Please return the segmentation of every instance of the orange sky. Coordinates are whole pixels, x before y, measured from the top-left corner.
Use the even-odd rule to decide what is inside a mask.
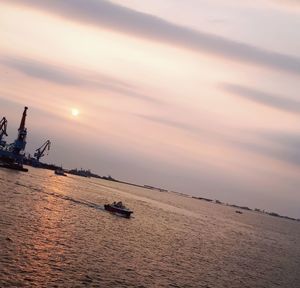
[[[168,189],[259,208],[264,208],[299,217],[300,196],[298,191],[300,156],[298,149],[300,141],[299,121],[300,103],[298,98],[300,67],[300,35],[295,27],[300,27],[299,7],[291,2],[270,0],[257,2],[248,1],[238,4],[234,1],[215,0],[211,1],[142,1],[130,0],[122,1],[72,0],[61,1],[13,0],[0,2],[0,31],[2,40],[0,44],[0,117],[7,116],[9,123],[9,141],[13,141],[23,105],[28,105],[28,152],[32,152],[48,138],[53,142],[52,151],[44,161],[58,163],[70,168],[77,167],[90,168],[101,175],[110,174],[119,179],[164,187]],[[73,108],[79,109],[78,117],[70,115]]]

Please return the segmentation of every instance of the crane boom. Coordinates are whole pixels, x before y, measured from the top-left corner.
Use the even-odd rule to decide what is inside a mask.
[[[19,131],[23,131],[25,128],[25,122],[27,114],[28,107],[24,107],[24,109],[22,117],[20,124],[20,126],[18,130]]]
[[[3,136],[8,136],[7,133],[7,121],[5,117],[4,116],[0,122],[0,141]]]
[[[3,136],[8,136],[7,131],[7,121],[5,117],[4,116],[0,122],[0,146],[5,146],[5,141],[2,140]]]
[[[25,122],[27,114],[28,107],[24,107],[23,115],[22,116],[19,129],[18,130],[18,135],[13,145],[13,151],[16,155],[20,155],[21,152],[24,151],[26,144],[27,129],[25,127]]]

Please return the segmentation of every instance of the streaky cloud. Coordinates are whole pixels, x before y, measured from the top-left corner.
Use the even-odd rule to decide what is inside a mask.
[[[156,116],[150,115],[138,114],[134,114],[134,116],[156,123],[166,126],[178,129],[187,131],[198,134],[200,129],[194,126],[187,123],[182,122],[164,118]]]
[[[221,89],[226,92],[234,95],[251,101],[257,103],[273,108],[284,111],[289,112],[296,113],[300,113],[300,102],[286,97],[282,95],[275,94],[262,91],[248,87],[235,84],[225,83],[220,85]]]
[[[284,162],[295,166],[300,167],[300,153],[299,149],[300,143],[300,132],[290,133],[285,132],[281,131],[271,131],[257,132],[256,130],[255,134],[258,140],[251,142],[236,142],[235,144],[239,147],[257,154]]]
[[[180,46],[200,52],[205,52],[233,60],[288,72],[300,75],[300,58],[293,56],[263,49],[258,47],[235,41],[211,34],[199,31],[186,27],[174,24],[156,16],[136,11],[132,9],[102,0],[62,0],[10,0],[9,3],[14,3],[20,5],[26,5],[35,9],[39,9],[52,14],[75,21],[122,32],[128,34],[144,38]]]
[[[16,57],[1,57],[0,63],[4,65],[20,72],[30,77],[37,78],[58,84],[63,85],[73,85],[79,86],[84,83],[80,78],[73,74],[67,73],[61,69],[57,67],[48,65],[44,63],[37,61],[29,59]]]
[[[243,132],[247,135],[252,134],[253,138],[252,140],[243,137],[242,133],[239,137],[235,136],[234,137],[225,134],[220,131],[213,132],[208,130],[178,121],[171,120],[156,116],[150,115],[134,114],[134,115],[143,119],[169,127],[178,129],[198,135],[203,139],[203,137],[216,140],[220,143],[222,143],[228,146],[245,152],[249,152],[271,159],[280,161],[295,166],[300,167],[300,154],[299,150],[300,144],[300,130],[298,134],[269,131]]]
[[[189,121],[185,121],[182,118],[182,121],[178,120],[170,119],[163,116],[141,114],[137,113],[132,113],[132,115],[141,119],[164,126],[168,128],[172,128],[186,132],[194,135],[198,137],[202,140],[213,140],[217,141],[221,143],[230,143],[230,136],[225,132],[224,126],[220,123],[214,123],[213,126],[206,123],[196,124]]]
[[[141,100],[154,103],[162,103],[162,101],[139,92],[135,86],[120,80],[116,78],[101,74],[95,73],[90,73],[85,71],[79,72],[72,71],[75,69],[70,69],[60,66],[55,66],[55,65],[28,58],[7,55],[5,56],[1,56],[0,60],[0,64],[15,70],[30,77],[50,82],[59,85],[81,87],[110,91],[114,93]]]

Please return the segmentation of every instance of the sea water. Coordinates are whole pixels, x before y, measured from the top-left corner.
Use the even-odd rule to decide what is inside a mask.
[[[56,176],[52,171],[30,168],[28,173],[0,169],[0,287],[213,287],[280,287],[293,288],[300,287],[300,222],[283,219],[248,211],[238,214],[230,207],[205,202],[169,192],[161,192],[93,178],[83,178],[70,175],[66,177]],[[102,204],[121,201],[135,212],[130,220],[105,212]]]

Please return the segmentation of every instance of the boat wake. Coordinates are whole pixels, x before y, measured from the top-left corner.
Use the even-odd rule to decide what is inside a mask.
[[[105,211],[104,206],[105,205],[100,205],[89,201],[76,199],[72,197],[67,195],[63,195],[58,193],[53,192],[49,192],[45,191],[40,188],[32,187],[33,186],[28,186],[19,182],[17,182],[14,184],[21,186],[28,188],[28,189],[43,193],[44,194],[68,201],[73,203],[95,209],[103,211]]]
[[[114,215],[121,217],[128,218],[128,215],[124,215],[123,213],[119,213],[118,211],[113,212],[106,209],[105,210],[105,205],[97,204],[86,200],[76,199],[70,196],[61,194],[54,192],[52,192],[46,191],[41,188],[32,187],[31,185],[27,185],[19,182],[20,181],[17,181],[13,183],[15,184],[24,187],[33,191],[36,191],[50,196],[74,203],[74,204],[79,205],[98,210],[99,211],[110,212]],[[130,216],[133,218],[135,217]]]

